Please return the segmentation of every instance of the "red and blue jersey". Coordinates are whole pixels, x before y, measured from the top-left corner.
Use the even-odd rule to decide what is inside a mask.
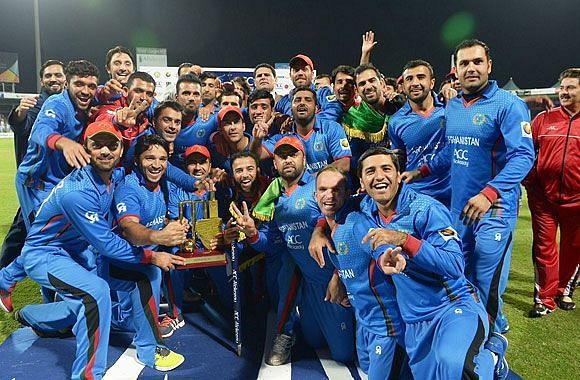
[[[520,184],[532,167],[535,155],[532,139],[529,110],[523,101],[505,90],[500,89],[495,81],[490,81],[488,85],[478,97],[469,101],[462,96],[450,99],[445,112],[447,145],[436,160],[426,164],[433,174],[440,175],[451,168],[450,179],[452,194],[451,209],[452,213],[460,213],[470,198],[482,191],[493,203],[487,215],[517,216],[521,192]]]
[[[148,190],[144,177],[140,172],[136,170],[126,176],[118,185],[114,192],[114,206],[113,210],[115,218],[118,222],[127,217],[134,217],[138,219],[140,224],[152,230],[161,230],[164,226],[164,220],[167,212],[164,193],[159,185],[153,190]],[[147,249],[155,250],[158,246],[146,246]]]
[[[317,101],[317,116],[323,119],[331,120],[336,122],[340,121],[344,112],[344,107],[328,87],[323,87],[317,90],[316,89]],[[274,109],[275,111],[292,117],[292,108],[291,110],[293,90],[288,94],[284,95],[276,104]]]
[[[311,174],[315,173],[327,165],[339,159],[352,156],[350,146],[344,130],[342,126],[335,121],[315,117],[315,122],[312,130],[305,137],[296,132],[295,126],[290,134],[296,137],[302,142],[305,152],[307,167],[307,171]],[[263,145],[272,157],[273,155],[274,147],[277,141],[288,134],[278,134],[264,140]]]
[[[95,260],[93,250],[87,250],[89,245],[102,255],[115,260],[133,263],[150,263],[152,252],[143,248],[131,246],[128,242],[112,232],[111,227],[112,222],[111,207],[113,199],[113,190],[124,175],[124,169],[116,169],[113,173],[110,184],[105,184],[90,164],[81,169],[75,170],[56,185],[42,204],[31,227],[23,250],[38,248],[57,250],[58,254],[68,256],[88,269],[93,269]]]
[[[71,100],[67,89],[61,93],[50,97],[45,101],[31,130],[26,153],[21,164],[18,169],[17,174],[27,186],[34,188],[42,188],[49,189],[59,183],[72,169],[66,161],[62,151],[56,149],[55,144],[60,137],[65,137],[75,141],[79,140],[87,122],[87,115],[83,112],[77,110]]]
[[[361,241],[370,228],[377,227],[369,218],[358,210],[358,200],[352,198],[336,215],[336,224],[332,232],[332,238],[337,253],[329,256],[347,290],[350,303],[354,308],[357,323],[372,333],[382,336],[404,336],[404,327],[396,301],[395,290],[391,277],[384,274],[378,267],[372,255],[372,251],[369,243],[362,245]]]
[[[432,160],[435,156],[445,146],[445,105],[438,100],[433,93],[434,107],[429,114],[423,115],[412,110],[409,101],[393,115],[388,119],[388,134],[392,149],[400,149],[406,153],[406,163],[405,170],[411,171],[418,169]],[[410,188],[435,198],[447,206],[450,202],[449,172],[438,176],[430,176],[421,181],[416,181],[410,184]]]
[[[183,167],[184,163],[184,154],[186,149],[191,146],[196,145],[208,146],[210,140],[210,135],[218,130],[217,113],[211,115],[209,119],[203,122],[200,118],[196,118],[191,124],[182,127],[174,142],[174,151],[171,160],[174,165],[178,167]]]
[[[269,251],[269,247],[281,235],[286,244],[286,249],[300,269],[305,279],[313,283],[327,285],[333,275],[333,270],[329,257],[325,255],[326,265],[321,269],[318,265],[310,256],[308,246],[313,231],[321,215],[314,197],[315,183],[315,177],[305,172],[297,185],[290,189],[285,189],[276,202],[273,220],[260,226],[258,235],[248,240],[255,250],[265,252]]]
[[[461,244],[457,233],[453,228],[450,214],[445,206],[431,197],[418,193],[404,185],[399,192],[394,213],[386,219],[379,211],[375,202],[368,198],[361,203],[361,209],[375,226],[406,233],[409,237],[402,247],[406,260],[406,267],[402,273],[391,276],[396,288],[396,294],[401,315],[405,323],[414,323],[433,319],[438,313],[453,307],[454,303],[467,298],[477,298],[477,292],[464,276],[464,261]],[[388,246],[383,244],[371,253],[377,262]]]

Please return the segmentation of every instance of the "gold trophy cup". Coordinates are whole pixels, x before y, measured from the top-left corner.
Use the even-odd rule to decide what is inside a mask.
[[[218,215],[218,207],[214,192],[210,192],[210,200],[183,201],[179,202],[178,206],[179,214],[179,220],[187,219],[190,229],[187,239],[180,245],[180,249],[177,254],[186,259],[186,265],[179,266],[175,269],[185,269],[218,266],[225,265],[227,261],[225,253],[219,251],[211,250],[210,245],[211,240],[217,235],[221,233],[222,222]]]

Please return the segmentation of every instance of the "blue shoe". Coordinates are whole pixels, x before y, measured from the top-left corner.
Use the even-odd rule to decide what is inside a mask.
[[[485,344],[485,348],[497,355],[498,359],[494,371],[494,379],[498,380],[502,380],[506,379],[509,373],[509,366],[505,357],[509,344],[507,338],[501,334],[494,332]]]

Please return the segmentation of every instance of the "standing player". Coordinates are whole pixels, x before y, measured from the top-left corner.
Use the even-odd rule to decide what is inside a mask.
[[[442,149],[445,143],[445,111],[444,104],[440,102],[433,90],[435,83],[432,66],[428,62],[421,60],[411,60],[403,68],[403,87],[408,100],[403,107],[396,112],[389,120],[388,127],[388,135],[393,149],[400,149],[406,158],[405,170],[409,171],[416,170],[429,161]],[[434,176],[422,181],[413,183],[408,186],[416,191],[434,197],[449,208],[450,200],[449,173],[438,177]]]
[[[96,274],[96,254],[89,248],[90,244],[99,254],[121,263],[118,281],[110,281],[111,286],[121,286],[132,287],[134,292],[140,292],[139,286],[125,271],[151,272],[154,268],[140,264],[152,264],[166,270],[183,263],[182,259],[169,254],[133,247],[112,232],[108,221],[113,197],[112,191],[123,174],[123,169],[114,170],[122,154],[121,133],[109,122],[98,122],[90,125],[85,132],[85,145],[90,164],[72,173],[59,183],[42,204],[32,225],[21,257],[27,274],[41,285],[57,291],[62,298],[60,302],[26,306],[18,313],[25,321],[61,328],[64,309],[77,316],[72,329],[78,343],[71,378],[101,378],[106,368],[111,314],[110,285]],[[139,360],[149,366],[162,370],[170,370],[180,365],[184,360],[182,356],[158,345],[154,337],[154,331],[149,327],[146,304],[153,301],[151,291],[147,300],[146,293],[142,294],[143,300],[133,305],[136,326],[144,326],[138,329],[136,340]]]
[[[245,233],[251,246],[260,251],[267,251],[267,247],[281,235],[286,242],[287,251],[302,273],[303,277],[298,289],[292,288],[298,285],[294,282],[285,289],[280,289],[280,298],[279,313],[281,317],[272,351],[268,356],[266,362],[271,365],[281,365],[289,360],[291,349],[294,339],[293,323],[286,323],[285,318],[297,304],[299,312],[302,330],[307,343],[313,348],[321,348],[328,345],[333,359],[342,362],[351,362],[354,357],[353,315],[350,309],[324,302],[327,292],[335,292],[337,283],[330,283],[334,272],[329,264],[321,268],[308,255],[309,240],[320,215],[314,196],[315,180],[305,168],[306,162],[303,144],[296,137],[286,136],[277,142],[274,148],[274,164],[281,177],[273,181],[254,209],[253,214],[261,219],[269,221],[257,229],[245,203],[243,213],[235,206],[237,225],[240,231]],[[295,293],[296,300],[292,299]]]
[[[366,219],[379,228],[365,229],[354,240],[369,248],[380,269],[392,278],[396,289],[397,302],[406,326],[405,343],[413,376],[417,379],[458,379],[462,378],[505,379],[508,373],[508,365],[504,358],[508,341],[500,334],[494,333],[484,347],[490,328],[486,313],[477,292],[464,276],[464,262],[458,235],[451,225],[451,214],[442,204],[401,184],[398,159],[393,152],[384,148],[374,148],[364,153],[359,162],[358,169],[362,190],[367,192],[370,201],[360,205]],[[494,376],[494,358],[497,363]]]
[[[348,199],[347,177],[335,167],[327,166],[317,173],[315,195],[318,205],[328,224],[334,244],[338,251],[336,255],[328,255],[337,269],[334,276],[339,277],[346,287],[350,303],[354,309],[357,322],[357,349],[359,364],[369,379],[393,379],[410,378],[404,340],[404,326],[395,297],[395,291],[391,278],[376,269],[376,263],[372,256],[368,245],[360,245],[361,237],[374,225],[357,210],[360,199]],[[341,302],[341,299],[329,299],[333,303]]]
[[[506,332],[510,328],[502,309],[503,305],[502,296],[507,286],[513,241],[521,193],[520,184],[531,168],[534,160],[534,153],[528,108],[523,101],[508,92],[498,88],[496,81],[489,80],[492,64],[487,45],[479,40],[466,40],[456,47],[457,71],[462,90],[459,96],[450,100],[445,111],[447,145],[434,160],[426,164],[418,171],[407,173],[407,182],[430,173],[440,176],[448,172],[451,166],[450,181],[452,194],[451,209],[454,225],[461,237],[466,262],[465,275],[478,289],[495,332]]]

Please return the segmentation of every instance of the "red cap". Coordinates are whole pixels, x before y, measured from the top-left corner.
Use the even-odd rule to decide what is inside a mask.
[[[191,155],[195,153],[198,153],[204,156],[209,160],[211,159],[210,153],[206,147],[201,145],[194,145],[189,147],[185,150],[184,157],[185,161]]]
[[[457,74],[456,69],[454,66],[447,75],[446,74],[445,80],[454,79],[454,80],[457,79]]]
[[[221,126],[223,118],[224,118],[226,114],[230,112],[234,112],[239,115],[240,118],[243,119],[243,115],[239,107],[231,106],[226,106],[219,111],[218,116],[218,124]]]
[[[89,138],[93,138],[96,135],[100,133],[108,133],[114,136],[119,140],[122,140],[122,135],[120,131],[113,125],[111,121],[101,120],[103,121],[97,121],[90,124],[86,127],[83,137],[85,141]]]
[[[274,147],[274,154],[278,148],[284,145],[289,145],[300,151],[304,154],[304,149],[303,145],[301,141],[295,137],[289,136],[285,136],[276,143]]]
[[[308,66],[310,66],[313,71],[314,69],[314,65],[312,60],[307,56],[303,54],[299,54],[295,56],[289,61],[289,66],[292,67],[293,67],[296,62],[300,60],[305,62]]]

